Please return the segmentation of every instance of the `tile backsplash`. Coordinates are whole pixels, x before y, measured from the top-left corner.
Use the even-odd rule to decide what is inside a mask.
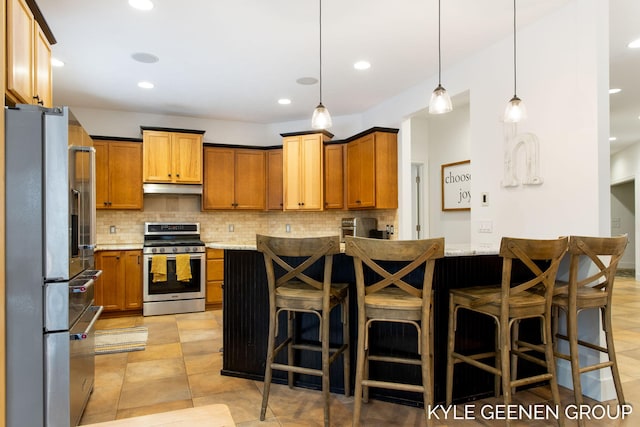
[[[231,211],[201,212],[201,196],[189,195],[144,195],[144,211],[113,210],[98,210],[96,227],[98,244],[142,244],[144,222],[199,222],[201,226],[201,239],[206,242],[222,241],[243,243],[255,241],[255,233],[296,237],[340,234],[341,219],[345,217],[375,217],[378,221],[378,229],[384,230],[387,223],[398,229],[397,210],[378,210],[364,211],[330,210],[321,212]],[[287,223],[291,232],[286,232]],[[115,226],[115,233],[110,232]]]

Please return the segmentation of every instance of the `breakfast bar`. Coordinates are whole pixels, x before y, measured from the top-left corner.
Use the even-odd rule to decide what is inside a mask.
[[[223,335],[224,355],[222,374],[263,381],[267,343],[267,331],[269,320],[267,282],[263,255],[255,250],[255,244],[243,244],[208,244],[211,248],[224,249],[224,295],[223,310],[224,330]],[[434,326],[435,402],[442,403],[445,398],[445,378],[449,289],[476,285],[500,284],[502,261],[495,248],[477,249],[447,247],[444,258],[437,260],[433,279],[434,297]],[[467,311],[460,313],[460,328],[456,336],[458,350],[475,353],[494,350],[494,326],[489,318]],[[371,350],[391,355],[403,355],[415,353],[417,336],[413,327],[400,324],[374,325],[370,331],[379,347]],[[454,402],[463,402],[493,395],[494,379],[492,375],[461,363],[456,368],[454,379]],[[334,257],[332,281],[350,283],[351,358],[355,361],[355,343],[357,339],[357,307],[353,261],[349,256],[342,253]],[[408,383],[420,382],[420,371],[418,366],[394,366],[392,370],[387,366],[379,367],[372,363],[371,377],[384,378],[401,378]],[[422,394],[400,391],[371,389],[372,398],[416,406],[422,406]],[[296,325],[299,336],[303,341],[307,334],[317,334],[317,319],[312,316],[298,316]],[[337,360],[331,367],[331,391],[337,393],[343,393],[342,360]],[[297,375],[296,386],[320,389],[320,383],[316,376]],[[340,312],[334,309],[331,319],[331,341],[340,339]],[[317,366],[320,362],[320,355],[303,355],[299,362]],[[530,327],[524,326],[524,334],[538,334],[538,327],[535,321]],[[286,383],[285,373],[274,373],[274,382]],[[518,368],[528,372],[539,368],[523,362]],[[515,276],[525,274],[525,269],[517,268],[514,272]],[[280,331],[284,334],[286,322],[280,321]],[[355,377],[353,362],[351,382]]]

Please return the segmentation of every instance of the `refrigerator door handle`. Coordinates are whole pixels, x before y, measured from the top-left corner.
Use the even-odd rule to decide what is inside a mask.
[[[81,333],[70,334],[70,340],[83,340],[88,338],[91,330],[103,311],[103,306],[96,307],[94,306],[89,309],[96,309],[96,313],[84,331]]]

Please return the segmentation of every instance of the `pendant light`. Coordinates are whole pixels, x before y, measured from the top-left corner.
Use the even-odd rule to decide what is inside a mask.
[[[320,98],[319,103],[312,115],[311,127],[314,129],[329,129],[332,125],[332,120],[329,112],[322,102],[322,0],[319,0],[319,92]]]
[[[514,0],[513,12],[513,41],[514,39],[513,47],[514,53],[513,57],[514,61],[514,95],[508,104],[505,110],[504,119],[505,122],[516,123],[524,119],[526,119],[527,115],[525,106],[521,99],[517,95],[517,90],[516,45],[516,0]]]
[[[439,67],[438,74],[439,79],[437,88],[433,92],[429,104],[429,114],[442,114],[452,111],[452,103],[449,95],[446,90],[442,87],[441,82],[441,11],[440,13],[441,6],[441,0],[438,0],[438,63]]]

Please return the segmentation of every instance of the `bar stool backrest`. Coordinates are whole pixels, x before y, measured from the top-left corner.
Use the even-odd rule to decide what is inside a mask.
[[[324,257],[324,268],[323,279],[328,290],[331,279],[332,263],[333,255],[340,253],[340,236],[297,238],[277,237],[261,235],[256,235],[257,250],[264,255],[270,295],[274,294],[276,288],[288,282],[297,280],[305,283],[319,290],[323,289],[325,284],[308,276],[305,271]],[[297,265],[293,265],[283,259],[282,257],[307,258]],[[284,269],[284,274],[276,278],[275,264]]]
[[[628,236],[625,234],[614,237],[600,237],[570,236],[569,241],[569,252],[571,256],[570,264],[569,281],[570,285],[569,289],[570,297],[575,298],[578,288],[586,286],[601,290],[607,294],[609,299],[611,298],[611,291],[619,262],[623,255],[628,242]],[[579,278],[580,263],[582,259],[589,259],[590,267],[595,266],[595,269],[586,269],[590,272],[594,272],[586,277]],[[605,264],[601,258],[609,255],[609,261]]]
[[[381,239],[371,239],[345,236],[346,254],[354,258],[355,271],[359,298],[362,291],[362,296],[372,294],[392,285],[396,286],[412,296],[421,298],[430,296],[435,260],[444,256],[444,238],[416,240],[393,241]],[[423,286],[419,289],[405,282],[403,278],[421,266],[425,266]],[[395,273],[389,273],[378,261],[405,261],[409,263]],[[363,264],[368,266],[371,270],[381,276],[381,280],[374,283],[365,284]],[[430,295],[424,295],[425,291]]]

